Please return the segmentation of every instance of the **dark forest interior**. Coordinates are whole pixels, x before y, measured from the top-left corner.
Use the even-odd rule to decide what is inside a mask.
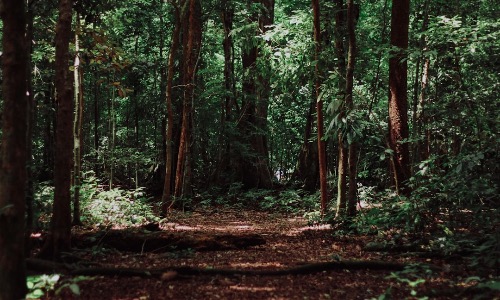
[[[154,0],[1,0],[0,181],[0,300],[33,299],[500,299],[499,129],[500,101],[500,17],[496,1],[368,0]]]

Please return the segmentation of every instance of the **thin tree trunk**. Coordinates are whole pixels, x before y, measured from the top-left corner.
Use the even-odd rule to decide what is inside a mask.
[[[79,35],[80,27],[80,18],[79,14],[76,14],[75,43],[74,77],[75,112],[74,119],[74,136],[73,165],[74,163],[73,172],[73,189],[74,193],[73,204],[73,225],[82,225],[80,218],[80,197],[81,175],[81,150],[83,146],[82,132],[83,114],[83,93],[82,80],[83,70],[80,61]]]
[[[407,86],[407,63],[405,51],[408,47],[409,9],[409,0],[393,0],[391,23],[391,46],[396,47],[398,50],[391,54],[389,61],[389,85],[390,89],[389,110],[389,141],[394,157],[394,164],[393,172],[396,190],[399,195],[409,196],[411,192],[407,182],[410,177],[410,162],[408,141],[409,133],[407,107],[408,109]]]
[[[426,58],[424,62],[423,71],[422,69],[421,89],[419,99],[417,115],[416,120],[416,124],[418,127],[417,134],[421,134],[421,128],[427,124],[428,120],[425,113],[425,106],[429,81],[429,77],[430,59]],[[417,150],[420,160],[425,160],[429,158],[430,154],[429,144],[430,138],[430,132],[427,128],[424,132],[423,141],[417,143]]]
[[[225,0],[222,5],[222,9],[221,16],[224,33],[223,49],[224,51],[224,76],[225,96],[221,104],[221,128],[219,138],[219,143],[218,164],[217,168],[214,172],[212,181],[221,185],[225,185],[228,183],[227,178],[229,166],[231,165],[231,144],[233,135],[231,133],[228,127],[233,119],[233,108],[236,104],[235,97],[236,93],[235,89],[234,66],[234,50],[233,39],[231,33],[233,26],[234,8],[232,5],[231,1]]]
[[[73,119],[73,88],[72,77],[69,71],[69,45],[71,37],[72,9],[72,0],[59,0],[59,18],[56,28],[56,76],[55,76],[57,96],[56,153],[55,159],[54,178],[55,189],[54,194],[53,214],[51,222],[51,230],[45,244],[40,253],[40,256],[59,260],[61,252],[68,251],[71,245],[71,180],[73,137],[73,131],[72,127]]]
[[[33,1],[31,0],[27,2],[27,9],[26,18],[27,22],[26,37],[27,65],[26,73],[27,79],[28,109],[28,119],[26,139],[27,139],[27,151],[26,155],[27,161],[26,167],[27,167],[26,203],[26,219],[25,242],[25,248],[26,256],[30,257],[31,247],[31,234],[33,230],[34,220],[34,186],[33,169],[34,165],[33,154],[33,134],[36,111],[34,99],[33,79],[32,72],[33,65],[32,64],[32,59],[33,45],[32,47],[34,18],[33,11]]]
[[[316,63],[315,70],[316,109],[317,119],[317,132],[318,154],[319,174],[321,197],[321,214],[324,215],[326,211],[329,200],[328,195],[326,159],[326,154],[324,136],[323,106],[323,101],[320,96],[321,96],[320,62],[321,46],[320,10],[319,0],[312,0],[314,33],[315,49],[315,59]]]
[[[413,141],[412,154],[412,165],[416,165],[421,159],[419,150],[421,142],[420,137],[420,116],[423,102],[420,102],[419,89],[426,87],[426,83],[424,84],[423,80],[427,80],[425,73],[428,71],[428,60],[430,60],[422,55],[417,58],[415,74],[412,109],[413,113],[412,120],[413,125],[412,130]],[[429,5],[429,1],[425,0],[423,4],[422,13],[422,27],[421,31],[424,32],[427,30],[429,21],[428,9]],[[426,35],[422,33],[419,43],[419,49],[424,52],[427,48],[426,43]],[[424,61],[423,67],[419,68],[422,61]],[[424,92],[420,89],[420,95]]]
[[[115,149],[116,129],[116,120],[115,103],[116,87],[113,85],[112,87],[110,103],[109,120],[109,151],[110,155],[109,156],[109,160],[108,165],[109,163],[109,190],[113,189],[115,165],[115,153],[114,147]],[[113,73],[113,84],[115,81],[115,73]]]
[[[346,114],[347,105],[346,104],[346,81],[342,74],[347,74],[346,68],[344,44],[345,27],[344,8],[344,0],[335,0],[335,7],[336,11],[335,20],[335,47],[336,55],[338,60],[337,65],[337,72],[339,75],[338,89],[340,94],[339,99],[343,102],[340,106],[340,110],[338,119],[342,120]],[[347,206],[347,192],[348,156],[348,145],[345,145],[344,140],[344,134],[342,130],[338,134],[338,168],[337,172],[338,176],[337,183],[337,194],[336,217],[343,215]]]
[[[26,170],[27,154],[27,147],[28,99],[26,95],[27,87],[27,57],[25,33],[26,32],[25,1],[11,0],[2,0],[0,7],[0,14],[3,21],[2,42],[3,81],[2,86],[3,112],[3,122],[0,158],[0,258],[0,300],[24,299],[27,291],[26,282],[24,230],[25,230],[25,193],[27,174]]]
[[[99,142],[100,144],[99,135],[100,118],[99,95],[100,87],[97,81],[97,75],[98,77],[97,69],[94,69],[94,83],[93,81],[94,87],[94,124],[94,152],[95,150],[94,159],[94,169],[96,177],[99,178],[101,169],[99,166]]]
[[[354,4],[354,0],[347,0],[347,28],[349,49],[347,66],[346,71],[346,87],[345,91],[346,95],[346,105],[350,112],[354,109],[353,96],[354,73],[357,51],[355,28],[355,24],[357,17],[357,8]],[[349,185],[347,204],[347,215],[352,218],[356,213],[357,195],[357,143],[355,138],[349,143],[348,154]]]

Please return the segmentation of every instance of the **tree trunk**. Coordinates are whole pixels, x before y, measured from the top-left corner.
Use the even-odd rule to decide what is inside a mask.
[[[162,213],[167,214],[168,204],[172,201],[171,196],[173,173],[173,125],[174,119],[172,103],[173,93],[172,91],[175,68],[175,58],[179,45],[181,27],[182,9],[178,6],[182,4],[177,3],[175,7],[175,26],[172,35],[168,64],[167,78],[166,97],[167,116],[166,147],[166,166],[163,191],[162,200]]]
[[[69,250],[71,243],[71,180],[73,137],[72,122],[73,124],[73,85],[69,70],[69,45],[71,37],[72,5],[72,0],[59,0],[59,17],[56,28],[56,60],[55,64],[56,72],[55,76],[57,95],[56,154],[55,158],[54,179],[55,190],[54,195],[53,214],[51,222],[51,231],[41,252],[40,256],[59,260],[61,252]]]
[[[389,85],[390,89],[389,108],[389,143],[393,152],[393,169],[396,191],[399,195],[410,196],[410,189],[407,182],[410,177],[410,165],[409,148],[407,140],[409,136],[408,120],[407,107],[408,109],[407,88],[407,63],[405,51],[408,47],[409,9],[409,0],[393,0],[391,23],[391,45],[399,50],[392,53],[389,62]]]
[[[197,64],[200,52],[202,35],[201,34],[202,27],[201,20],[201,3],[197,0],[186,0],[187,8],[186,18],[184,19],[187,23],[183,23],[183,55],[184,61],[183,74],[184,98],[182,118],[181,135],[178,153],[174,195],[177,197],[184,196],[189,196],[192,194],[191,185],[191,156],[192,128],[193,100],[195,92],[195,80]]]
[[[232,109],[237,108],[235,97],[236,97],[236,89],[234,67],[234,44],[231,32],[233,29],[234,7],[231,1],[225,0],[222,4],[221,16],[224,33],[223,49],[224,51],[224,78],[225,96],[221,104],[221,126],[219,138],[219,143],[218,164],[216,169],[212,175],[211,181],[216,184],[222,186],[227,186],[229,183],[231,159],[231,145],[234,135],[229,128],[234,118]]]
[[[99,142],[100,144],[99,133],[100,115],[99,96],[100,86],[97,82],[97,78],[93,83],[94,87],[94,142],[94,149],[95,153],[94,158],[94,167],[95,175],[98,179],[100,176],[101,170],[99,162]],[[98,75],[96,67],[94,74],[94,76],[96,79]]]
[[[345,90],[346,96],[346,105],[350,112],[354,109],[353,96],[354,73],[357,51],[355,28],[355,24],[357,20],[358,11],[358,7],[354,5],[354,0],[347,0],[347,28],[349,51],[346,72],[346,86]],[[349,186],[347,201],[347,216],[352,217],[356,215],[357,194],[357,142],[355,137],[349,144],[348,153]]]
[[[304,139],[299,155],[297,165],[292,176],[293,179],[301,181],[303,184],[303,189],[310,192],[313,192],[317,190],[319,179],[319,169],[318,144],[319,143],[311,142],[313,131],[315,107],[316,107],[316,92],[315,90],[312,98],[311,96],[311,101],[306,120]]]
[[[268,159],[269,155],[268,150],[266,131],[267,131],[267,113],[270,95],[269,76],[267,71],[264,76],[262,70],[257,69],[257,60],[260,56],[260,46],[255,45],[243,51],[242,56],[242,60],[244,77],[242,85],[243,97],[241,112],[237,123],[242,139],[241,143],[246,148],[239,152],[250,152],[241,154],[234,166],[239,177],[246,188],[271,188],[273,184]],[[274,0],[252,0],[249,4],[260,3],[262,8],[258,16],[253,16],[253,21],[257,21],[261,33],[268,30],[268,26],[274,23]],[[249,43],[254,43],[254,34],[247,37]]]
[[[418,109],[416,119],[417,130],[417,134],[422,134],[421,130],[422,126],[427,124],[428,120],[425,113],[425,105],[427,96],[429,81],[429,75],[430,59],[426,58],[424,62],[422,73],[421,85],[421,89],[418,102]],[[418,142],[416,151],[418,152],[418,158],[421,160],[427,160],[430,155],[429,143],[430,139],[428,136],[430,135],[429,130],[425,129],[423,138],[422,142]]]
[[[75,41],[74,79],[75,110],[74,121],[74,139],[73,162],[73,190],[74,194],[73,203],[73,225],[82,225],[80,218],[80,198],[81,176],[81,153],[83,146],[82,132],[83,120],[83,111],[84,107],[83,102],[83,88],[82,84],[83,70],[80,61],[79,35],[80,27],[80,17],[78,13],[76,16]]]
[[[0,7],[0,12],[3,23],[2,47],[3,75],[2,89],[3,107],[3,120],[2,137],[0,158],[1,162],[0,177],[0,300],[24,299],[27,291],[26,282],[24,230],[25,230],[25,200],[27,149],[28,98],[26,94],[27,88],[27,57],[25,33],[26,32],[25,1],[9,0],[2,0]]]
[[[421,112],[423,108],[423,101],[420,101],[423,90],[427,86],[427,82],[424,83],[424,80],[427,81],[428,64],[429,58],[422,55],[417,58],[417,60],[415,73],[412,109],[413,113],[412,121],[413,125],[412,130],[412,136],[414,141],[412,147],[412,165],[418,164],[422,158],[419,151],[422,141],[420,137],[421,133],[420,126],[421,128]],[[425,0],[422,9],[422,27],[421,31],[424,32],[427,30],[429,21],[428,8],[429,10],[429,1]],[[422,33],[419,43],[419,50],[424,51],[427,49],[426,42],[426,35]],[[421,70],[420,66],[423,60],[423,66]],[[420,96],[419,93],[419,86],[420,88]],[[420,80],[420,86],[419,83],[419,78]]]
[[[30,257],[31,247],[31,234],[33,230],[34,220],[34,177],[33,169],[34,165],[33,154],[33,134],[35,118],[35,107],[33,83],[32,68],[33,68],[32,57],[33,48],[32,43],[34,31],[34,15],[32,6],[33,0],[27,2],[27,6],[26,20],[27,24],[26,35],[27,67],[26,71],[27,81],[28,107],[28,120],[26,138],[27,145],[26,152],[27,164],[26,162],[27,172],[26,199],[26,219],[25,242],[25,250],[26,256]]]
[[[312,0],[313,14],[314,39],[315,43],[315,62],[316,60],[315,73],[316,109],[317,119],[317,132],[318,154],[319,175],[321,196],[321,213],[323,216],[326,211],[328,202],[328,192],[327,179],[326,154],[324,136],[323,106],[323,101],[320,96],[321,94],[320,64],[321,44],[320,10],[319,0]]]
[[[344,142],[345,139],[343,129],[338,134],[338,165],[337,172],[338,176],[337,183],[337,194],[336,217],[343,215],[347,206],[347,193],[348,155],[349,157],[348,146]],[[338,61],[337,64],[337,74],[347,74],[346,68],[344,44],[345,28],[344,5],[344,0],[335,0],[335,8],[336,12],[335,17],[335,50]],[[338,76],[339,101],[343,102],[339,107],[340,110],[338,119],[342,120],[346,114],[347,107],[346,102],[346,81],[343,76]]]

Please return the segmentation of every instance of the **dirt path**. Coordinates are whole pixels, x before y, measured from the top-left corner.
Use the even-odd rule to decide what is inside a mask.
[[[201,233],[205,235],[247,233],[258,234],[265,238],[266,244],[243,250],[215,251],[207,251],[197,252],[190,249],[163,253],[125,253],[109,249],[84,252],[85,258],[106,266],[144,268],[157,268],[186,266],[206,268],[243,269],[259,270],[288,268],[307,263],[340,260],[378,260],[404,263],[417,262],[415,258],[364,251],[364,247],[373,237],[360,236],[334,237],[331,230],[325,226],[307,226],[307,221],[300,217],[251,211],[216,210],[186,214],[174,213],[161,226],[161,230],[188,234]],[[376,299],[391,287],[392,299],[411,298],[411,289],[408,284],[387,278],[391,271],[345,270],[341,271],[328,271],[307,275],[265,276],[175,276],[167,273],[161,279],[153,278],[97,276],[92,279],[78,282],[81,292],[79,297],[73,296],[69,289],[64,289],[57,295],[51,295],[48,299],[225,299]],[[435,271],[416,290],[418,296],[434,290],[451,294],[434,299],[457,299],[457,293],[449,292],[461,279],[469,276],[461,261],[451,261],[419,259],[418,262],[430,263],[443,269]],[[463,292],[459,298],[469,298]]]

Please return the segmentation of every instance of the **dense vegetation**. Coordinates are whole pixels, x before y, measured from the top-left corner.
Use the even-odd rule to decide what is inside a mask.
[[[68,228],[72,210],[72,223],[102,226],[143,224],[157,221],[174,209],[190,210],[197,207],[220,206],[245,207],[305,214],[313,222],[329,222],[341,233],[379,233],[394,230],[431,239],[452,252],[471,238],[468,234],[480,235],[482,247],[474,248],[474,263],[485,268],[498,268],[500,158],[499,154],[500,26],[498,7],[494,1],[422,0],[410,1],[407,45],[391,36],[404,18],[404,8],[391,9],[391,1],[312,1],[279,0],[217,1],[182,0],[162,1],[131,0],[125,1],[105,0],[46,1],[28,0],[26,7],[26,43],[21,49],[25,52],[28,120],[24,120],[27,144],[27,232],[50,229],[53,234],[40,253],[54,259],[70,247]],[[2,181],[8,178],[12,115],[10,70],[4,67],[2,92]],[[4,66],[8,57],[10,0],[2,1]],[[12,202],[0,200],[0,227],[6,214]],[[10,193],[6,180],[0,193]],[[65,38],[70,38],[69,49],[64,50]]]

